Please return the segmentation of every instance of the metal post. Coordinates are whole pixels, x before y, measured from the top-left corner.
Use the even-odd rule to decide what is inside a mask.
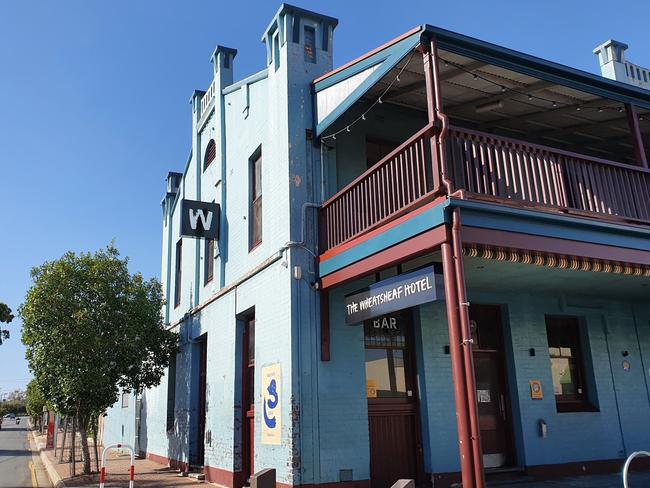
[[[472,341],[469,323],[469,303],[467,299],[463,265],[463,259],[461,233],[460,212],[459,208],[454,208],[452,215],[452,238],[455,270],[459,308],[459,323],[461,330],[462,345],[467,393],[468,409],[472,445],[474,474],[477,488],[484,488],[485,484],[482,457],[482,452],[479,423],[475,376],[472,348]]]
[[[106,457],[108,450],[113,449],[128,449],[130,453],[131,462],[129,471],[130,475],[129,484],[129,488],[133,488],[134,484],[134,469],[135,453],[133,447],[123,444],[113,444],[115,445],[110,445],[104,448],[102,452],[101,464],[100,473],[100,483],[99,488],[104,488],[105,484],[105,479],[106,471],[105,467]]]
[[[474,480],[473,457],[471,445],[467,396],[460,335],[458,301],[456,278],[450,235],[447,240],[441,246],[443,271],[449,338],[452,373],[456,412],[462,483],[464,487],[475,487]]]
[[[437,102],[437,98],[433,66],[435,62],[429,47],[421,43],[420,50],[422,53],[423,65],[425,77],[428,121],[432,125],[436,120],[436,112],[438,107]],[[434,191],[438,191],[442,187],[441,178],[441,167],[439,155],[437,147],[437,135],[435,129],[430,138],[430,148],[432,163]]]
[[[645,151],[643,140],[639,126],[639,122],[635,106],[630,104],[625,104],[625,108],[627,117],[628,125],[632,134],[635,151],[635,155],[637,160],[641,166],[647,169],[648,167],[648,163]]]

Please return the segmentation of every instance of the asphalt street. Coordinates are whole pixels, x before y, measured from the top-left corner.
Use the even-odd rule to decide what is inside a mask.
[[[18,426],[14,420],[4,420],[0,430],[0,488],[22,488],[51,487],[48,477],[32,442],[27,418],[21,418],[21,422]]]

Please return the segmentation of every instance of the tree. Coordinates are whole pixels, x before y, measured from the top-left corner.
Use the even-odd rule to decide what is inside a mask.
[[[36,379],[32,379],[28,384],[26,390],[26,395],[25,403],[26,413],[33,419],[34,423],[38,423],[40,426],[40,421],[42,417],[43,409],[46,405],[46,401],[37,383]]]
[[[0,302],[0,323],[9,323],[13,320],[14,316],[12,313],[10,308],[4,303]],[[10,335],[8,330],[2,329],[0,326],[0,346],[4,340],[8,339]]]
[[[129,391],[138,391],[159,384],[171,356],[177,349],[177,335],[164,327],[161,313],[163,301],[160,283],[154,279],[145,281],[140,274],[131,275],[128,270],[128,259],[120,259],[118,250],[111,245],[94,253],[67,253],[59,259],[34,268],[31,273],[33,282],[19,311],[23,321],[23,340],[29,365],[43,394],[58,413],[77,418],[84,456],[84,473],[90,473],[90,461],[86,430],[91,420],[117,401],[119,388]]]

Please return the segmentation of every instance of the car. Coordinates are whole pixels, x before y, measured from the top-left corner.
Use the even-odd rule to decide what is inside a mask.
[[[4,418],[9,419],[13,419],[15,418],[15,414],[13,413],[9,413],[5,415]]]

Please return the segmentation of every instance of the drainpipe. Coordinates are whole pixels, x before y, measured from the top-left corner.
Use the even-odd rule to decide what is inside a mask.
[[[441,245],[445,296],[448,326],[453,385],[455,401],[459,448],[462,486],[475,488],[475,475],[472,449],[470,435],[468,404],[463,361],[463,354],[461,348],[461,339],[459,323],[459,316],[457,287],[455,282],[456,278],[453,253],[450,235]]]
[[[457,417],[463,486],[479,488],[485,488],[483,468],[472,352],[468,310],[462,261],[462,243],[460,233],[460,213],[458,209],[454,209],[450,219],[446,219],[447,239],[441,246],[442,255],[452,368]],[[444,142],[448,136],[449,124],[448,118],[442,111],[442,104],[436,39],[432,37],[428,51],[423,53],[424,67],[427,90],[429,122],[440,121],[442,130],[436,139],[436,148],[432,147],[432,156],[439,166],[433,170],[440,173],[441,192],[449,198],[455,195],[453,182],[450,178]]]
[[[469,304],[467,300],[464,275],[461,232],[460,211],[457,207],[452,210],[452,236],[453,256],[457,289],[459,317],[459,324],[461,332],[462,350],[465,368],[465,385],[467,390],[468,412],[469,416],[472,448],[474,460],[474,472],[477,488],[483,488],[485,484],[482,462],[482,451],[480,433],[478,421],[478,410],[472,348],[473,341],[471,337],[468,312]]]

